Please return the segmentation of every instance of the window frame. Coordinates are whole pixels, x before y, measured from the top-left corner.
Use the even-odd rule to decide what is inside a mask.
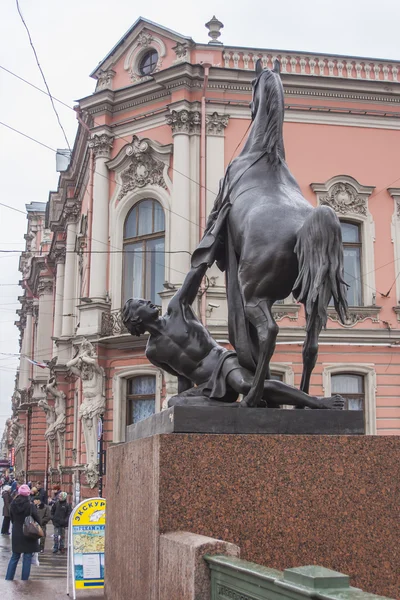
[[[146,376],[153,375],[156,379],[155,404],[155,414],[161,411],[161,396],[163,385],[163,374],[161,369],[151,365],[138,365],[127,367],[116,367],[112,382],[113,402],[113,443],[120,443],[126,441],[126,422],[127,410],[126,406],[127,402],[127,381],[137,376]]]
[[[363,233],[361,223],[348,218],[339,218],[340,224],[349,224],[357,227],[358,232],[359,242],[355,243],[349,242],[343,242],[343,249],[348,248],[359,248],[360,250],[359,260],[360,274],[360,296],[361,302],[357,305],[349,305],[350,308],[357,308],[361,307],[365,305],[364,298],[364,291],[365,285],[363,285],[364,274],[363,273]],[[346,273],[345,278],[346,280]]]
[[[323,364],[323,391],[325,397],[332,397],[331,384],[331,375],[340,374],[345,374],[364,375],[364,411],[365,435],[376,435],[377,430],[376,415],[376,372],[373,364],[363,363],[333,363],[329,364]]]
[[[164,248],[163,253],[165,257],[166,243],[166,218],[164,209],[161,203],[155,198],[147,197],[141,199],[130,208],[123,222],[123,234],[122,245],[123,249],[122,266],[121,297],[125,302],[128,298],[125,298],[125,289],[126,281],[125,277],[126,259],[126,253],[125,248],[129,245],[142,243],[142,263],[141,267],[142,271],[141,292],[140,297],[146,298],[146,286],[148,269],[147,250],[147,245],[149,241],[163,239],[164,243]],[[125,226],[132,212],[135,210],[137,211],[136,224],[136,232],[139,232],[140,212],[140,205],[147,201],[152,201],[152,230],[154,230],[155,216],[155,205],[157,204],[163,212],[164,222],[164,229],[147,234],[137,235],[134,237],[125,237]],[[156,299],[148,298],[157,305]],[[165,270],[166,266],[164,262],[164,282],[165,280]],[[132,281],[133,288],[133,276],[131,273]]]
[[[146,77],[147,77],[151,76],[154,72],[156,70],[159,58],[159,54],[157,50],[155,48],[151,47],[143,54],[141,56],[138,62],[138,70],[141,76]],[[156,55],[156,59],[154,64],[150,71],[148,73],[144,72],[143,71],[143,63],[148,57]]]
[[[132,401],[137,400],[148,400],[150,401],[154,399],[156,404],[156,394],[157,380],[154,374],[143,374],[139,375],[137,374],[133,376],[126,378],[126,417],[125,426],[129,426],[135,423],[130,423],[132,411],[131,409]],[[130,394],[128,390],[129,390],[129,382],[144,377],[152,377],[154,380],[154,393],[150,394]]]
[[[349,410],[348,407],[348,401],[349,397],[362,399],[362,406],[363,406],[362,410],[365,415],[365,375],[363,374],[352,372],[340,372],[331,374],[331,388],[332,386],[332,378],[340,376],[355,376],[361,379],[362,385],[362,393],[348,394],[344,392],[333,392],[331,393],[340,394],[344,398],[345,402],[345,410]]]

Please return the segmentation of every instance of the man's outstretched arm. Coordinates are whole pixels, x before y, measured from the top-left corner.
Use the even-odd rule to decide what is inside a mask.
[[[175,304],[190,306],[192,305],[197,295],[203,278],[207,270],[207,264],[202,264],[196,268],[192,268],[186,276],[184,281],[181,287],[171,300],[168,308],[173,310]]]

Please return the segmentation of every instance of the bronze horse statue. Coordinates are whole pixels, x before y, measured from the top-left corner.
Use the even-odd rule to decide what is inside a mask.
[[[236,351],[240,365],[255,373],[251,389],[243,401],[244,406],[261,406],[265,378],[270,379],[269,364],[274,351],[279,329],[272,312],[274,302],[285,299],[290,293],[305,306],[306,320],[306,336],[303,349],[303,371],[300,390],[309,393],[310,377],[317,360],[319,335],[327,320],[327,307],[332,297],[340,319],[343,323],[347,315],[346,286],[343,275],[343,251],[340,223],[334,211],[328,206],[312,207],[304,197],[285,161],[283,137],[284,107],[284,94],[277,60],[273,70],[263,68],[258,59],[251,106],[252,126],[242,151],[228,166],[201,242],[192,257],[192,266],[210,265],[216,260],[220,268],[226,271],[229,339]]]

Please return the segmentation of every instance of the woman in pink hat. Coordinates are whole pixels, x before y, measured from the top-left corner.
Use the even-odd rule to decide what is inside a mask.
[[[12,555],[9,562],[5,579],[8,580],[13,580],[21,554],[23,553],[22,574],[21,580],[28,580],[30,573],[32,557],[33,553],[38,552],[38,540],[26,537],[23,533],[23,527],[24,521],[27,516],[31,515],[34,520],[40,524],[36,508],[30,501],[30,489],[28,485],[24,484],[18,488],[18,494],[10,505],[10,517],[13,525],[11,538],[12,542]]]

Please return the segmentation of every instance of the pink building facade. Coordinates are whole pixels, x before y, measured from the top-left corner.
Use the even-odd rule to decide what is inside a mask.
[[[211,42],[204,45],[142,18],[137,21],[90,75],[97,81],[94,93],[78,102],[78,130],[69,167],[60,174],[58,189],[50,194],[44,226],[49,242],[33,282],[31,272],[22,272],[26,292],[22,300],[22,354],[29,353],[26,338],[35,334],[28,327],[30,293],[38,301],[38,343],[30,357],[39,360],[57,359],[45,373],[35,370],[25,377],[22,357],[17,389],[30,395],[30,407],[42,400],[51,408],[65,404],[63,440],[55,429],[53,459],[49,460],[49,440],[42,440],[47,456],[42,469],[78,496],[95,495],[99,484],[97,466],[92,464],[82,410],[87,392],[86,381],[72,372],[68,363],[83,352],[82,343],[91,342],[90,354],[98,368],[96,374],[103,383],[93,423],[102,434],[104,448],[125,441],[125,426],[161,408],[178,387],[174,378],[149,363],[144,354],[147,336],[132,338],[123,327],[120,308],[130,296],[147,297],[164,309],[183,280],[228,163],[237,154],[250,123],[251,84],[256,60],[261,57],[264,67],[271,67],[277,57],[280,61],[286,108],[284,131],[287,163],[311,205],[326,204],[334,209],[342,222],[346,278],[349,285],[350,316],[347,325],[340,325],[332,307],[326,331],[322,332],[318,362],[312,377],[311,394],[328,396],[335,391],[344,394],[349,409],[364,411],[365,434],[392,435],[400,434],[400,353],[400,186],[397,151],[400,143],[400,65],[390,61],[264,49],[227,47],[218,41],[220,25],[214,20],[209,23]],[[302,308],[290,297],[273,308],[280,330],[273,362],[273,375],[296,387],[300,384],[305,320]],[[228,346],[227,311],[223,274],[214,265],[208,273],[207,285],[195,308],[216,340]],[[41,326],[39,289],[46,289],[47,323]],[[27,408],[14,407],[21,421]],[[37,254],[31,250],[27,260],[34,264]]]

